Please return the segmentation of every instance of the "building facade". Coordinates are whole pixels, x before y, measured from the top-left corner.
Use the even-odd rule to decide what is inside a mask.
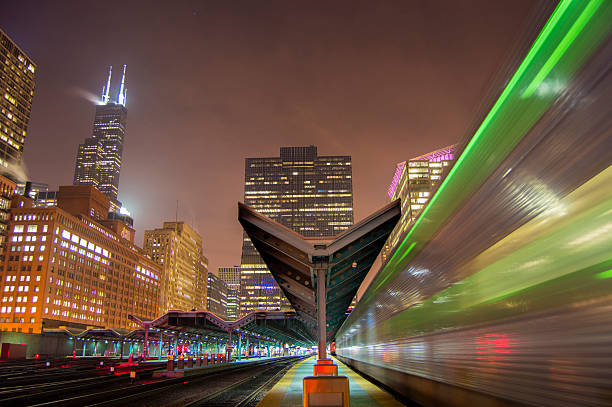
[[[131,314],[150,320],[157,316],[161,269],[144,251],[103,225],[100,220],[86,214],[108,211],[109,199],[92,187],[70,187],[65,189],[60,186],[58,207],[34,207],[31,199],[17,195],[13,198],[6,247],[0,267],[1,282],[0,331],[39,333],[45,328],[55,328],[63,326],[135,329],[136,325],[127,318]],[[89,205],[96,206],[87,211],[81,209]]]
[[[315,145],[306,147],[281,147],[279,157],[261,158],[247,158],[245,162],[245,189],[244,202],[257,211],[307,237],[333,236],[349,228],[353,222],[352,160],[350,156],[319,156]],[[277,284],[253,245],[244,233],[240,270],[241,274],[240,303],[240,315],[258,309],[276,310],[289,305]]]
[[[26,176],[20,169],[24,144],[27,134],[27,130],[30,117],[35,85],[35,77],[36,65],[28,55],[22,51],[0,28],[0,58],[2,62],[0,72],[0,173],[4,174],[16,181]]]
[[[402,235],[407,231],[429,200],[431,195],[440,182],[446,169],[450,167],[455,159],[455,146],[452,145],[397,164],[395,173],[391,184],[388,190],[388,195],[391,200],[401,199],[401,208],[402,216],[386,243],[381,253],[382,259],[385,260]]]
[[[144,248],[150,255],[153,260],[160,264],[163,269],[159,311],[160,315],[170,310],[178,310],[185,311],[206,309],[206,293],[208,277],[208,261],[203,253],[201,236],[186,223],[182,222],[164,222],[162,228],[144,231]]]
[[[41,207],[57,206],[57,197],[58,191],[49,191],[48,184],[28,181],[17,182],[16,194],[20,195],[24,195],[30,198],[34,201],[34,207]]]
[[[117,210],[121,207],[121,203],[117,200],[123,148],[123,143],[125,135],[127,118],[125,76],[126,65],[124,65],[120,88],[116,100],[111,100],[110,93],[112,67],[110,67],[107,83],[102,92],[101,101],[96,107],[92,136],[86,139],[84,143],[79,145],[76,160],[73,185],[89,185],[94,186],[111,199],[111,209]]]
[[[227,318],[231,320],[237,319],[239,316],[240,292],[240,266],[235,266],[233,267],[219,267],[218,272],[219,278],[223,280],[227,286],[227,305],[226,310]]]
[[[227,319],[228,287],[224,280],[212,273],[208,273],[207,296],[207,310],[224,319]]]
[[[6,237],[8,230],[8,226],[10,218],[10,211],[11,201],[16,189],[16,183],[10,179],[1,175],[0,176],[0,255],[2,254],[5,246]]]

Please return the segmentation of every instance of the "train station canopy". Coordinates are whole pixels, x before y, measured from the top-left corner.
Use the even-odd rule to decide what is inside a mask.
[[[230,331],[234,335],[248,336],[253,340],[259,340],[267,342],[280,342],[305,346],[312,346],[316,340],[310,331],[298,318],[295,310],[275,311],[253,311],[236,320],[226,320],[208,311],[180,311],[172,310],[154,320],[146,321],[130,314],[129,318],[144,328],[155,332],[160,331],[174,334],[210,336],[215,337],[226,337]]]
[[[347,315],[347,310],[360,286],[401,215],[400,201],[396,200],[336,236],[326,237],[305,237],[281,224],[264,216],[243,203],[238,203],[238,216],[241,224],[281,289],[296,311],[298,319],[308,326],[313,336],[317,322],[316,276],[314,270],[323,266],[326,270],[326,299],[327,340],[331,340]]]

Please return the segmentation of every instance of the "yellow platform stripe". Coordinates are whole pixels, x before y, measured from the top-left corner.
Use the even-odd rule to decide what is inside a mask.
[[[276,384],[256,406],[257,407],[276,407],[280,406],[291,383],[296,373],[298,368],[304,363],[310,360],[310,357],[293,366]]]
[[[367,380],[352,370],[345,364],[333,357],[332,358],[337,365],[342,368],[342,375],[348,376],[351,381],[359,386],[368,393],[369,396],[381,407],[401,407],[405,406],[387,392]]]

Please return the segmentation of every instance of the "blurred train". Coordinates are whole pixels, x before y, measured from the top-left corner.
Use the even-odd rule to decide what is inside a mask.
[[[429,406],[531,405],[540,406],[612,406],[612,0],[560,1],[539,27],[538,33],[518,58],[509,77],[464,145],[460,156],[413,225],[405,233],[335,337],[336,357],[416,403]]]

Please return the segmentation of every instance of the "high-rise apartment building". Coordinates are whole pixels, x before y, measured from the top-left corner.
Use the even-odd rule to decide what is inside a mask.
[[[59,188],[58,207],[35,208],[31,199],[17,194],[12,199],[6,249],[0,265],[0,331],[40,333],[43,328],[55,328],[62,326],[135,329],[136,325],[127,318],[131,314],[147,319],[157,318],[159,287],[161,280],[161,267],[150,259],[144,251],[105,225],[106,220],[100,217],[108,213],[109,199],[93,187],[83,186],[69,186]]]
[[[455,146],[452,145],[397,164],[395,173],[391,184],[388,190],[388,195],[391,200],[401,199],[401,217],[382,250],[381,255],[384,260],[400,238],[414,221],[430,199],[431,194],[441,180],[445,169],[455,161]]]
[[[244,202],[259,212],[307,237],[334,236],[353,225],[352,161],[350,156],[318,156],[316,146],[306,147],[280,147],[280,157],[262,158],[247,158],[245,164],[245,189]],[[288,304],[282,295],[280,289],[250,240],[244,233],[241,263],[240,311],[242,315],[256,309],[278,309]]]
[[[35,86],[35,76],[36,64],[0,29],[0,133],[0,172],[16,181],[24,176],[18,168],[21,163],[24,144],[27,132]]]
[[[227,318],[231,320],[239,318],[240,287],[240,266],[235,266],[233,267],[220,267],[218,270],[220,280],[221,279],[226,283],[227,287]]]
[[[208,273],[207,296],[207,310],[224,319],[227,319],[227,290],[228,292],[227,284],[219,277],[212,273]]]
[[[206,309],[206,296],[208,269],[208,261],[203,253],[201,236],[191,227],[186,222],[164,222],[162,228],[144,231],[144,248],[149,253],[153,260],[159,263],[163,270],[159,313],[163,314],[169,310],[178,310],[185,311]]]
[[[79,145],[76,160],[73,185],[89,185],[94,186],[111,199],[111,209],[116,211],[121,207],[121,203],[117,200],[123,148],[123,143],[125,135],[127,118],[125,76],[126,66],[124,65],[120,88],[116,99],[114,101],[110,96],[112,67],[110,67],[107,82],[103,88],[100,102],[96,107],[92,136],[86,139],[84,143]]]

